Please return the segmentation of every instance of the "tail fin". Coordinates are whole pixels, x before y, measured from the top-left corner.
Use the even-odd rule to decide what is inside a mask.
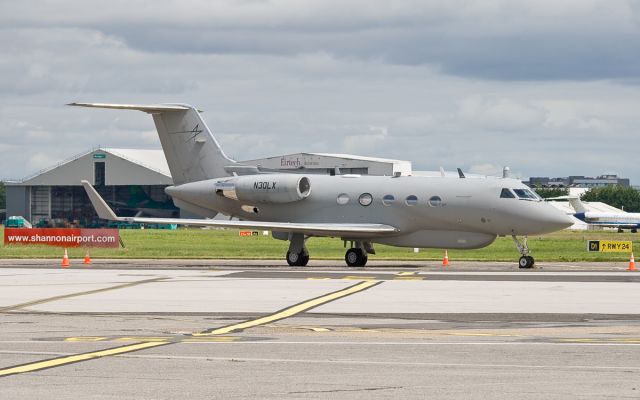
[[[545,200],[567,200],[575,211],[577,213],[584,213],[587,211],[579,196],[559,196],[557,197],[548,198]]]
[[[229,176],[225,168],[236,163],[227,157],[201,117],[198,110],[192,106],[179,104],[141,105],[90,103],[71,103],[72,106],[136,110],[142,111],[152,115],[169,168],[175,185],[220,177]]]
[[[581,201],[579,197],[568,197],[569,202],[576,212],[577,213],[585,213],[586,209],[584,205]]]

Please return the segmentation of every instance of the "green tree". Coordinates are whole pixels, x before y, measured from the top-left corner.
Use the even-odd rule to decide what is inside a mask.
[[[623,209],[628,212],[640,212],[640,192],[631,187],[613,185],[599,188],[593,188],[586,192],[581,198],[584,201],[593,201],[602,202],[617,208]]]
[[[543,198],[550,198],[562,196],[567,196],[569,192],[567,188],[548,188],[534,187],[535,191]]]
[[[4,182],[0,181],[0,209],[5,209],[6,207],[6,196]]]

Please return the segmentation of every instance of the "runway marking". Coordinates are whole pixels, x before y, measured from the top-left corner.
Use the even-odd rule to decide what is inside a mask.
[[[157,282],[163,280],[170,279],[167,277],[158,277],[160,278],[155,278],[131,282],[126,283],[104,288],[56,296],[32,301],[4,307],[0,307],[0,313],[3,312],[12,311],[32,306],[41,304],[75,297],[89,295],[114,290],[131,287],[148,283]]]
[[[360,292],[382,283],[381,281],[372,281],[368,280],[340,290],[320,296],[286,308],[269,315],[252,320],[245,321],[240,323],[233,324],[225,327],[211,329],[198,333],[194,333],[193,336],[221,335],[244,330],[253,327],[269,323],[288,318],[316,307],[341,298]]]
[[[533,364],[513,364],[469,363],[451,363],[408,361],[387,361],[365,360],[341,359],[329,359],[325,360],[311,359],[264,358],[252,357],[222,357],[200,356],[158,355],[125,355],[126,358],[153,359],[201,360],[212,361],[232,361],[261,362],[272,363],[276,362],[287,363],[322,364],[370,365],[405,366],[442,367],[480,368],[518,369],[525,368],[523,369],[580,370],[617,371],[640,370],[640,366],[607,366],[575,365],[555,365]]]
[[[555,339],[559,342],[568,343],[596,343],[600,344],[604,343],[609,344],[640,344],[640,338],[563,338],[559,339]]]
[[[287,318],[327,303],[370,288],[382,283],[381,281],[364,281],[340,290],[323,295],[286,308],[269,315],[220,328],[216,328],[193,334],[191,338],[194,342],[202,341],[201,337],[212,336],[218,336],[212,341],[223,342],[232,342],[236,339],[219,335],[235,332]],[[149,337],[144,337],[140,343],[92,352],[77,354],[24,364],[0,369],[0,377],[36,371],[94,359],[108,356],[112,356],[175,343],[171,338]],[[168,278],[158,278],[148,280],[129,283],[108,288],[50,298],[18,305],[23,307],[27,304],[31,305],[49,301],[92,293],[156,281]],[[103,337],[89,337],[91,341],[100,341]],[[120,340],[136,340],[132,337],[127,337]],[[79,339],[75,337],[70,339]]]
[[[227,342],[241,340],[243,337],[235,336],[227,336],[199,337],[196,338],[192,337],[174,336],[154,337],[142,337],[144,336],[137,337],[133,336],[127,337],[100,337],[88,336],[86,337],[72,337],[64,338],[63,341],[70,342],[99,342],[97,341],[106,342],[169,342],[173,343],[192,342]]]
[[[362,280],[369,281],[374,280],[377,278],[374,276],[345,276],[341,278],[338,279],[351,280]]]
[[[40,361],[0,369],[0,377],[2,377],[29,372],[32,372],[41,370],[70,364],[104,357],[117,355],[141,350],[154,347],[165,345],[171,342],[146,342],[123,346],[97,351],[71,355]]]
[[[415,275],[418,273],[416,272],[399,272],[395,275],[400,276],[408,276]]]

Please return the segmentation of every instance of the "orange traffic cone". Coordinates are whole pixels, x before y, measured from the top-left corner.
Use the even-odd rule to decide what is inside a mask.
[[[449,264],[448,252],[449,251],[445,250],[445,253],[442,264],[444,266],[448,266]]]
[[[91,260],[89,252],[89,250],[87,250],[83,263],[83,264],[87,265],[91,265]]]
[[[636,271],[634,256],[632,252],[631,255],[628,268],[627,271]]]
[[[64,250],[64,254],[63,259],[61,265],[63,268],[67,268],[70,267],[70,263],[66,247]]]

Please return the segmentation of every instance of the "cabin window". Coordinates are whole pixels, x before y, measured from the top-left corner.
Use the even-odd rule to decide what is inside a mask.
[[[373,199],[371,194],[369,193],[364,193],[360,195],[358,200],[361,205],[364,206],[368,206],[372,203]]]
[[[503,188],[500,195],[500,198],[515,198],[515,196],[511,190],[506,188]]]
[[[340,205],[344,205],[348,204],[350,200],[349,195],[345,193],[342,193],[338,195],[337,199],[337,203]]]
[[[382,203],[386,206],[392,205],[395,200],[395,198],[393,195],[389,194],[383,196]]]
[[[407,196],[405,201],[408,206],[413,206],[417,204],[418,200],[417,196],[413,195],[408,195],[410,196]]]
[[[441,205],[442,205],[442,199],[438,196],[433,196],[429,199],[428,204],[432,207],[437,207]]]

